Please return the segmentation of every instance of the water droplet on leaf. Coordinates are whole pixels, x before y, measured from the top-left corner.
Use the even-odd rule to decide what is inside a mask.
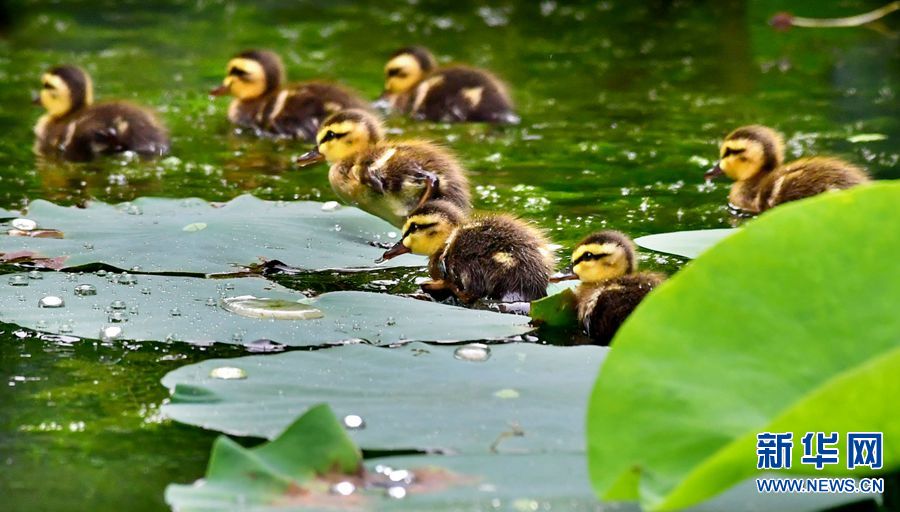
[[[25,218],[19,218],[12,220],[11,224],[13,228],[23,231],[31,231],[37,228],[37,223],[33,220]]]
[[[93,296],[97,294],[97,290],[95,286],[90,284],[81,284],[74,287],[74,294],[77,296]]]
[[[45,296],[39,300],[38,306],[42,308],[60,308],[65,306],[64,300],[60,297],[52,295],[47,295],[49,296]]]
[[[346,428],[351,430],[355,430],[364,429],[366,425],[362,417],[358,415],[351,414],[344,417],[343,419],[343,423]]]
[[[233,313],[250,318],[264,318],[282,320],[305,320],[323,318],[324,315],[322,311],[314,307],[294,301],[279,299],[257,298],[253,296],[241,296],[222,299],[223,308]]]
[[[126,309],[126,305],[124,301],[120,300],[115,300],[110,303],[109,308],[113,310],[122,310]]]
[[[472,343],[458,347],[454,352],[454,356],[456,359],[473,362],[482,362],[486,361],[490,358],[491,354],[490,348],[487,345],[479,343]]]
[[[210,372],[210,376],[214,378],[226,380],[245,379],[247,378],[247,374],[243,369],[235,367],[229,367],[219,367],[215,368]]]
[[[28,286],[29,282],[27,277],[22,275],[14,275],[9,277],[8,284],[12,286]]]

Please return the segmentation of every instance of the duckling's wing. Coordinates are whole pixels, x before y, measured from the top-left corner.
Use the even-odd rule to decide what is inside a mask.
[[[308,93],[282,91],[283,98],[279,101],[277,97],[270,116],[270,124],[274,132],[281,135],[308,140],[314,140],[321,122],[327,114],[324,104],[316,97]]]

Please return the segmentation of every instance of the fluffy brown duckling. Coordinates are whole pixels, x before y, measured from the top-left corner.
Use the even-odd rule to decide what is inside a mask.
[[[572,274],[556,279],[577,278],[582,282],[575,290],[578,319],[585,333],[597,344],[608,345],[621,325],[649,292],[665,280],[665,276],[659,273],[637,272],[637,258],[633,243],[627,236],[618,231],[606,230],[589,235],[575,247],[572,256]]]
[[[749,213],[759,213],[783,203],[801,199],[829,191],[845,189],[871,181],[865,171],[843,160],[827,157],[817,157],[803,158],[784,164],[784,139],[775,131],[765,126],[751,125],[736,129],[726,137],[720,148],[720,159],[714,167],[704,175],[708,180],[723,174],[734,180],[729,196],[730,206]]]
[[[430,257],[429,272],[432,280],[422,284],[422,290],[438,298],[451,294],[466,305],[483,298],[506,302],[532,301],[545,296],[554,260],[548,241],[540,230],[516,218],[505,215],[492,215],[469,219],[456,205],[444,200],[435,200],[425,204],[411,213],[403,228],[402,238],[395,246],[384,253],[383,261],[409,252]]]
[[[358,94],[340,85],[319,81],[311,81],[286,85],[284,67],[279,56],[271,51],[261,50],[247,50],[238,54],[227,63],[227,75],[222,85],[209,92],[214,96],[230,94],[235,97],[228,110],[228,119],[236,125],[273,136],[313,140],[322,120],[333,113],[350,108],[368,109],[368,105]]]
[[[50,156],[59,156],[70,161],[89,161],[98,155],[131,151],[143,156],[158,156],[167,153],[170,145],[166,130],[153,113],[137,105],[120,101],[93,104],[93,89],[91,77],[82,69],[70,64],[49,69],[42,77],[42,88],[35,103],[43,106],[48,112],[39,119],[34,129],[36,139],[34,149],[38,153]]]
[[[385,220],[398,227],[403,225],[411,211],[430,200],[442,199],[452,203],[466,214],[471,208],[469,185],[465,170],[449,150],[431,143],[417,140],[387,141],[379,119],[368,111],[351,109],[334,114],[325,120],[318,133],[316,149],[298,157],[298,165],[305,166],[324,160],[330,164],[329,179],[332,188],[342,201],[356,206]]]
[[[463,66],[453,66],[438,68],[434,57],[425,47],[413,46],[398,50],[391,55],[385,67],[385,91],[380,99],[393,108],[416,119],[443,122],[464,122],[515,123],[519,122],[505,84],[489,72],[481,69]]]

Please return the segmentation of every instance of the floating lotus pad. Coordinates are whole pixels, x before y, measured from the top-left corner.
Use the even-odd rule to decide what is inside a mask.
[[[86,338],[117,338],[137,340],[172,340],[245,344],[258,339],[267,339],[290,346],[313,346],[338,343],[353,339],[362,339],[375,344],[390,344],[410,340],[446,342],[502,338],[530,332],[528,317],[461,308],[401,297],[367,292],[335,292],[308,299],[301,294],[260,278],[204,279],[190,277],[119,274],[111,273],[104,277],[93,273],[34,272],[30,274],[0,275],[0,321],[44,332],[66,334]],[[225,310],[227,299],[244,296],[241,314]],[[63,301],[62,307],[39,307],[39,303],[49,297],[57,297]],[[122,333],[100,334],[106,327],[120,328]],[[266,302],[273,302],[278,307],[264,308]],[[286,316],[299,319],[272,319]],[[248,302],[246,295],[257,298]]]
[[[596,511],[602,508],[590,490],[582,452],[556,452],[531,454],[493,454],[446,456],[405,456],[377,458],[363,463],[361,454],[329,406],[320,403],[306,411],[273,440],[247,449],[221,435],[214,444],[205,477],[191,485],[168,485],[165,496],[167,503],[175,510],[182,512],[232,511],[239,512],[332,510],[409,510],[413,511],[504,510],[543,510]],[[783,510],[802,512],[823,509],[854,500],[856,496],[794,495],[762,495],[757,492],[754,483],[748,481],[713,501],[689,512]],[[622,512],[640,512],[637,504],[616,504],[615,509]]]
[[[649,250],[676,255],[688,258],[695,258],[703,252],[731,234],[735,233],[739,229],[711,229],[705,230],[684,231],[649,235],[634,239],[636,245]]]
[[[592,382],[608,349],[594,346],[559,347],[522,343],[489,346],[490,357],[476,357],[473,350],[459,358],[454,353],[467,347],[434,346],[416,343],[393,349],[350,344],[325,350],[204,361],[175,370],[164,377],[163,384],[174,392],[170,403],[163,406],[163,414],[176,420],[231,434],[274,438],[311,405],[327,401],[341,417],[352,414],[361,416],[367,425],[365,429],[351,431],[351,435],[364,449],[416,449],[489,454],[493,445],[503,453],[562,451],[570,452],[584,450],[584,408]],[[218,367],[238,368],[246,372],[246,378],[224,380],[210,375]],[[524,436],[513,436],[520,429]]]
[[[0,234],[0,254],[30,252],[37,259],[62,258],[53,262],[54,268],[71,268],[100,262],[126,271],[138,267],[145,272],[194,273],[201,274],[230,272],[239,267],[275,259],[295,267],[310,270],[372,268],[383,250],[371,245],[373,241],[392,243],[396,241],[397,230],[382,220],[351,207],[323,208],[323,202],[272,202],[245,195],[218,206],[198,199],[173,199],[143,198],[117,205],[93,202],[86,208],[65,207],[41,200],[31,203],[23,217],[36,221],[40,229],[55,229],[65,234],[63,239],[15,237]],[[405,255],[388,262],[383,266],[421,266],[426,261],[421,257]]]

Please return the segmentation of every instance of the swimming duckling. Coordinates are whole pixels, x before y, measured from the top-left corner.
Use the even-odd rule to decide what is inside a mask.
[[[587,335],[597,344],[608,345],[620,326],[649,292],[665,280],[665,276],[657,273],[643,272],[637,273],[637,260],[634,245],[626,235],[617,231],[607,230],[590,235],[578,244],[572,254],[573,275],[555,279],[560,280],[577,277],[582,282],[575,291],[579,322]]]
[[[229,94],[235,97],[228,110],[228,120],[241,127],[251,128],[270,135],[310,140],[314,139],[321,121],[329,115],[347,108],[368,108],[367,104],[354,92],[340,85],[319,81],[309,81],[285,86],[285,71],[280,57],[273,52],[262,50],[247,50],[238,54],[227,63],[227,75],[222,85],[209,92],[214,96]]]
[[[330,164],[329,180],[333,189],[343,202],[352,204],[389,222],[398,227],[402,226],[410,212],[431,199],[444,199],[452,203],[466,214],[471,208],[469,185],[465,170],[449,151],[437,145],[425,141],[409,140],[394,142],[384,140],[384,131],[378,118],[367,111],[350,109],[340,112],[327,118],[318,132],[316,148],[298,158],[297,163],[302,166],[325,160]]]
[[[36,139],[34,148],[35,152],[46,155],[56,155],[72,161],[85,161],[93,159],[97,155],[131,151],[144,156],[156,156],[166,154],[170,146],[166,130],[153,113],[141,107],[121,101],[93,104],[93,91],[91,77],[83,70],[70,64],[49,69],[42,77],[42,90],[34,102],[44,107],[48,112],[39,119],[34,129]]]
[[[507,302],[531,301],[544,297],[554,264],[554,258],[548,242],[541,231],[522,221],[508,215],[493,215],[469,219],[456,205],[444,200],[434,200],[423,205],[411,213],[403,228],[402,238],[396,245],[384,253],[382,261],[410,252],[430,257],[429,270],[432,281],[421,284],[423,291],[437,297],[450,293],[466,305],[483,298]]]
[[[815,157],[799,159],[784,165],[784,144],[780,135],[768,127],[757,125],[740,127],[727,136],[720,149],[720,159],[715,166],[704,175],[708,180],[724,174],[735,181],[729,195],[730,206],[751,213],[759,213],[780,204],[805,198],[828,191],[845,189],[870,181],[866,172],[855,166],[837,158]]]
[[[393,53],[385,67],[385,90],[381,98],[393,108],[416,119],[444,122],[465,122],[518,123],[519,119],[515,112],[505,84],[486,70],[462,66],[437,68],[433,55],[424,47],[414,46],[401,49]]]

